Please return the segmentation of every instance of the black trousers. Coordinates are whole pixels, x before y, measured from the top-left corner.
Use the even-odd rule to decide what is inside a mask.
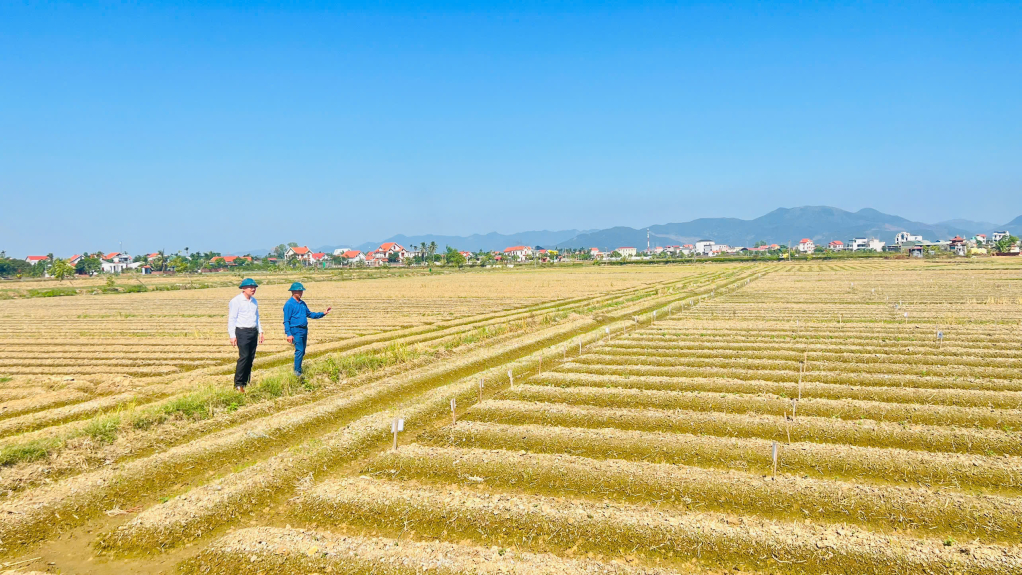
[[[237,362],[235,377],[235,386],[244,386],[248,384],[251,378],[251,372],[258,342],[258,328],[236,328],[237,345],[239,352],[239,358]]]

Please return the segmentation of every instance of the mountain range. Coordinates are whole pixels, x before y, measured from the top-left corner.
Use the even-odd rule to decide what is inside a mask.
[[[819,245],[834,240],[847,241],[854,237],[875,237],[890,244],[898,232],[907,231],[931,241],[950,238],[956,236],[969,237],[980,233],[989,235],[996,230],[1022,231],[1022,215],[1005,224],[954,219],[931,224],[912,220],[867,208],[852,212],[828,206],[804,206],[792,208],[780,208],[754,219],[746,220],[735,218],[700,218],[686,222],[651,225],[647,228],[614,227],[600,230],[529,231],[512,234],[491,233],[462,236],[422,235],[414,236],[396,235],[383,240],[355,245],[327,245],[316,247],[317,251],[330,252],[340,247],[371,251],[384,242],[394,241],[408,248],[435,241],[441,251],[447,246],[470,251],[492,251],[515,245],[572,248],[597,247],[602,250],[612,250],[618,247],[629,246],[645,249],[648,229],[650,246],[675,245],[710,239],[718,243],[736,246],[750,246],[759,241],[782,244],[798,243],[801,238],[809,238]],[[262,254],[265,249],[242,253]]]

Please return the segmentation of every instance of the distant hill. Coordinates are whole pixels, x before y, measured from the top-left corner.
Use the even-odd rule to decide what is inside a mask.
[[[1017,236],[1022,232],[1022,214],[1006,224],[998,227],[997,231],[1001,231],[1006,230],[1011,232]]]
[[[956,235],[970,235],[969,230],[950,225],[917,222],[868,208],[853,212],[825,206],[806,206],[793,208],[780,208],[758,218],[747,220],[732,218],[702,218],[682,223],[674,223],[649,226],[651,245],[670,245],[692,243],[701,239],[708,239],[731,245],[750,246],[759,241],[782,244],[796,243],[802,238],[809,238],[818,244],[836,240],[846,241],[853,237],[875,237],[890,243],[898,232],[906,231],[923,236],[927,240],[947,239]],[[617,247],[630,246],[642,249],[646,247],[646,229],[616,227],[580,235],[560,243],[558,247],[597,247],[603,250],[611,250]]]
[[[1022,233],[1022,215],[1005,224],[958,219],[931,224],[915,221],[867,208],[854,212],[826,206],[805,206],[792,208],[780,208],[755,219],[747,220],[735,218],[701,218],[686,222],[650,225],[650,245],[672,245],[690,243],[703,239],[736,246],[751,246],[759,241],[782,244],[797,243],[802,238],[809,238],[819,245],[834,240],[847,241],[854,237],[876,237],[891,244],[897,232],[907,231],[931,241],[950,238],[955,236],[970,237],[978,233],[990,235],[991,231],[1007,229],[1017,234]],[[460,250],[499,250],[516,245],[581,248],[594,247],[606,250],[629,246],[645,250],[647,228],[633,228],[620,226],[601,230],[528,231],[512,234],[489,233],[466,236],[422,235],[413,236],[397,235],[384,240],[356,245],[327,245],[316,247],[316,251],[331,253],[339,247],[371,251],[382,243],[392,241],[410,248],[421,243],[436,242],[440,250],[449,245]],[[268,250],[252,250],[235,253],[263,254]]]
[[[1001,229],[1000,225],[988,222],[980,222],[962,219],[954,219],[940,222],[935,225],[940,225],[953,227],[968,230],[970,236],[978,234],[985,234],[989,236],[992,231]]]

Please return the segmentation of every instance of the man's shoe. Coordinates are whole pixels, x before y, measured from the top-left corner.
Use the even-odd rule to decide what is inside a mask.
[[[245,386],[235,386],[235,391],[237,391],[239,393],[245,393]]]

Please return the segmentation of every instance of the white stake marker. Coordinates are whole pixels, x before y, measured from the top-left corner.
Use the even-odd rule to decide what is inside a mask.
[[[451,401],[452,422],[452,426],[456,424],[456,398],[452,398]]]
[[[392,432],[394,436],[393,445],[393,450],[397,451],[398,447],[398,433],[404,430],[404,418],[395,418],[392,423]]]
[[[478,389],[479,395],[479,402],[483,402],[483,394],[484,382],[483,378],[480,378],[479,381]]]
[[[772,444],[772,475],[776,476],[777,467],[778,463],[778,445],[775,440]]]
[[[509,378],[510,383],[510,387],[513,388],[514,383],[512,370],[508,370],[507,374]]]

